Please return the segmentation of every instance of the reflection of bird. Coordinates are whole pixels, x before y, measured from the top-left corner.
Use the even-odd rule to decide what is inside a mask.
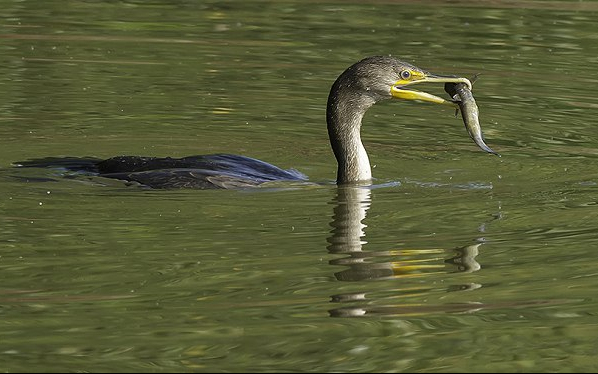
[[[420,100],[438,103],[450,103],[444,99],[427,93],[410,89],[413,84],[428,82],[442,82],[465,83],[471,87],[468,79],[433,75],[409,64],[392,57],[375,56],[364,59],[351,66],[340,75],[331,88],[327,105],[327,124],[331,145],[338,163],[337,183],[341,184],[371,180],[371,168],[367,154],[361,142],[360,131],[362,118],[369,107],[381,100],[393,98],[408,100]],[[133,182],[152,188],[233,188],[253,186],[266,182],[281,180],[307,180],[304,175],[294,170],[285,170],[258,160],[238,155],[218,154],[216,155],[194,156],[179,159],[129,156],[121,156],[103,160],[92,158],[52,158],[24,161],[17,165],[24,167],[60,167],[68,170]]]

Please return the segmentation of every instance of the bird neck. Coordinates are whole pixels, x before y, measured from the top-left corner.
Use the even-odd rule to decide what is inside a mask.
[[[368,181],[372,178],[370,162],[366,151],[362,143],[360,133],[362,118],[369,107],[374,104],[375,100],[371,97],[363,96],[350,92],[344,93],[338,90],[333,86],[328,100],[327,111],[327,123],[329,136],[332,148],[338,163],[337,184],[343,184]]]

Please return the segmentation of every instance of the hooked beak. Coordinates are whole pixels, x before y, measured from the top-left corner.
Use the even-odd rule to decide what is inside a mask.
[[[466,78],[451,76],[441,76],[427,73],[409,76],[409,79],[402,79],[394,83],[391,87],[390,91],[393,98],[408,100],[418,100],[441,104],[455,105],[455,102],[447,100],[432,94],[406,88],[413,85],[423,83],[465,83],[471,91],[472,86],[471,82]]]

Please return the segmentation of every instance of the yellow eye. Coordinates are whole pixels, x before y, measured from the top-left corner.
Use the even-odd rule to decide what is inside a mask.
[[[409,79],[411,76],[411,72],[407,70],[404,70],[400,72],[400,77],[405,80]]]

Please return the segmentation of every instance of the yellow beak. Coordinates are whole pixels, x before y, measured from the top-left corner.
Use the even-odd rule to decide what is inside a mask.
[[[394,83],[390,90],[393,97],[398,99],[409,100],[418,100],[441,104],[445,104],[454,105],[454,102],[425,92],[408,89],[405,88],[414,84],[427,83],[465,83],[471,91],[472,86],[471,82],[466,78],[450,76],[440,76],[426,73],[425,75],[415,76],[410,77],[410,79],[400,80]]]

